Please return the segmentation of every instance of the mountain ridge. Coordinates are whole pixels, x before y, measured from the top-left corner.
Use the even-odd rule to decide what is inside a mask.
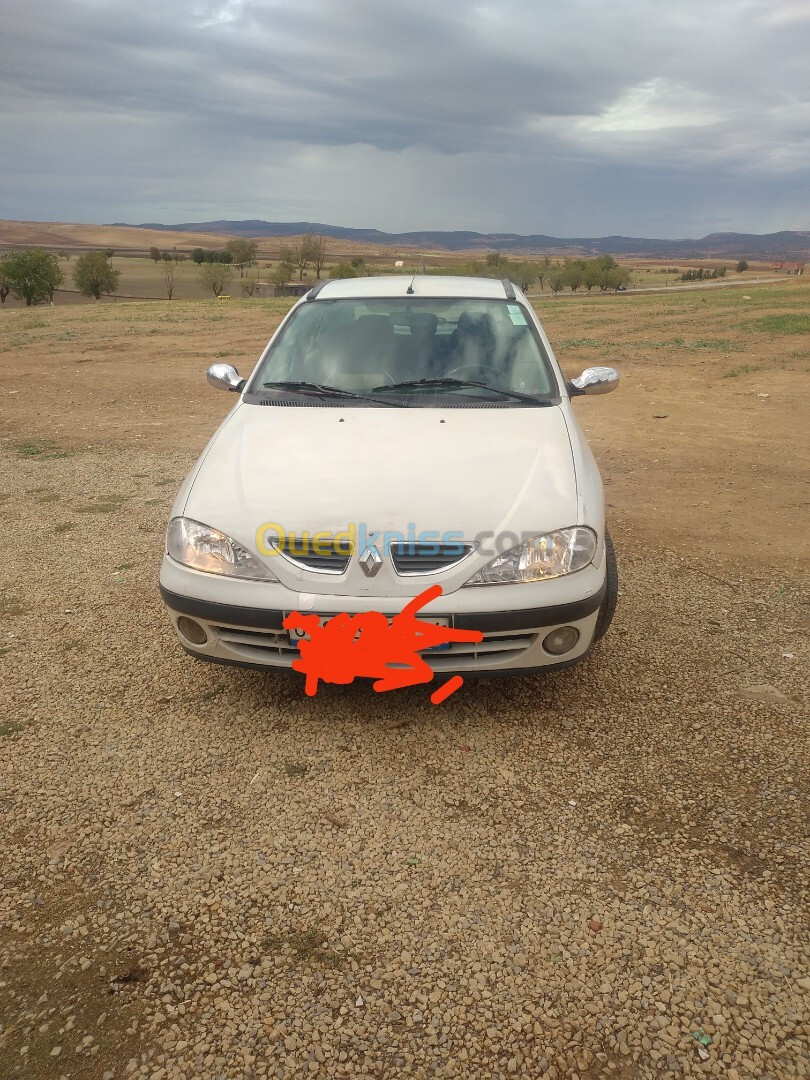
[[[424,230],[396,233],[367,228],[359,229],[314,222],[272,222],[258,219],[191,222],[167,225],[152,222],[133,226],[123,222],[113,222],[112,226],[179,232],[214,233],[255,239],[293,237],[309,232],[321,234],[335,240],[348,240],[364,243],[378,243],[383,246],[426,246],[455,252],[480,250],[519,251],[529,254],[566,250],[616,255],[640,255],[666,257],[780,258],[801,260],[810,258],[810,231],[787,230],[766,234],[715,232],[696,239],[664,239],[621,236],[561,238],[544,234],[484,233],[468,230]]]

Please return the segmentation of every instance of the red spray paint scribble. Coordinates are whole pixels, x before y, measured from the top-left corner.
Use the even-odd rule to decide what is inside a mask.
[[[338,684],[349,684],[357,677],[374,678],[374,691],[383,692],[432,681],[434,673],[419,652],[449,642],[480,642],[483,636],[480,631],[452,629],[417,618],[415,613],[442,593],[441,585],[434,585],[420,593],[389,621],[382,613],[374,611],[353,615],[341,613],[332,617],[322,627],[318,615],[293,612],[283,620],[283,627],[289,630],[302,630],[309,636],[298,641],[300,658],[293,661],[292,667],[306,675],[305,691],[308,696],[316,695],[319,681]],[[464,679],[455,675],[430,696],[433,703],[438,704],[461,686]]]
[[[454,675],[435,691],[431,695],[430,699],[433,704],[437,706],[463,685],[463,678],[459,675]]]

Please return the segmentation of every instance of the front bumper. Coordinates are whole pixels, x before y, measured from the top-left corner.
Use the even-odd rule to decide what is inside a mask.
[[[571,666],[583,658],[590,648],[605,590],[604,562],[601,567],[592,566],[569,577],[535,585],[476,587],[441,596],[419,615],[446,617],[454,628],[483,632],[482,642],[451,642],[449,648],[421,653],[432,670],[438,673],[507,674]],[[340,597],[294,593],[280,586],[261,583],[224,581],[180,566],[167,556],[162,569],[160,590],[181,643],[192,656],[214,662],[263,669],[290,670],[299,653],[282,624],[285,611],[304,610],[326,615],[376,610],[390,616],[398,613],[411,597]],[[542,644],[551,629],[571,625],[579,631],[578,643],[564,655],[551,655]],[[204,645],[194,644],[176,628],[180,616],[191,618],[202,627],[208,639]],[[504,600],[534,602],[535,606],[502,606]],[[267,606],[255,606],[256,598],[267,599]],[[538,590],[547,603],[537,606]]]

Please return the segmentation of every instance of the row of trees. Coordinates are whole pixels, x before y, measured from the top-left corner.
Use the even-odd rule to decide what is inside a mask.
[[[686,282],[710,280],[726,277],[726,267],[722,266],[714,269],[703,268],[691,269],[681,274],[679,280]]]
[[[8,253],[0,256],[0,302],[4,303],[9,293],[29,306],[52,301],[55,290],[63,283],[64,277],[57,256],[41,249],[29,249],[24,251]],[[93,297],[98,300],[104,294],[113,294],[117,291],[120,273],[112,268],[106,252],[85,253],[77,259],[72,275],[75,286],[84,295]]]
[[[224,250],[207,250],[200,248],[195,248],[192,253],[192,259],[196,265],[213,264],[234,265],[240,271],[240,277],[243,277],[247,268],[257,263],[257,241],[235,238],[228,241]]]
[[[167,251],[162,251],[156,247],[149,248],[149,255],[157,265],[161,262],[167,263],[172,261],[177,264],[186,260],[186,255],[177,252],[175,248],[171,252]]]
[[[589,292],[594,288],[599,288],[603,292],[616,289],[630,281],[630,270],[619,265],[610,255],[601,255],[595,258],[553,261],[548,255],[537,261],[525,260],[511,260],[495,251],[487,255],[483,261],[473,261],[462,268],[460,272],[465,275],[509,278],[524,291],[537,281],[542,292],[546,285],[555,294],[569,287],[574,293],[582,287]]]

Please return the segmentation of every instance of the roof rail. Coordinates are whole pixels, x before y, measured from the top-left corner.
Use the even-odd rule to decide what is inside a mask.
[[[504,288],[506,299],[510,301],[516,300],[516,296],[512,282],[508,279],[504,278],[501,282]]]
[[[306,295],[306,300],[311,300],[315,299],[324,286],[329,283],[328,280],[320,280]]]

